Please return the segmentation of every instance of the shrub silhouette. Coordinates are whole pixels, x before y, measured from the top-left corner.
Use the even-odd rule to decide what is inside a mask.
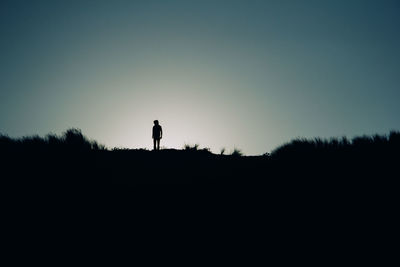
[[[80,129],[72,128],[67,130],[64,134],[62,138],[63,141],[66,146],[72,149],[87,150],[95,150],[104,149],[104,146],[98,145],[99,144],[95,141],[91,141],[86,138],[82,133]]]
[[[201,145],[197,144],[191,145],[189,144],[185,144],[184,146],[184,150],[189,151],[195,151],[199,150],[199,146]]]
[[[238,157],[243,156],[243,154],[241,150],[237,148],[234,148],[233,153],[232,151],[231,156]]]

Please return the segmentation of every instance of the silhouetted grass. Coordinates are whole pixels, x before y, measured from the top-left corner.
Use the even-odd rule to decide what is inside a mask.
[[[226,149],[222,149],[220,154],[212,154],[209,148],[200,148],[199,144],[185,145],[182,150],[164,149],[155,153],[146,149],[132,149],[118,148],[110,149],[84,136],[79,129],[69,129],[60,136],[52,134],[43,137],[35,136],[16,138],[0,135],[0,154],[3,173],[9,170],[13,177],[22,177],[27,181],[37,181],[41,179],[47,183],[59,181],[94,185],[153,183],[241,183],[245,182],[276,183],[279,176],[280,181],[285,181],[284,177],[293,181],[305,181],[312,178],[316,181],[331,181],[346,178],[347,185],[355,179],[366,179],[366,177],[386,177],[396,168],[400,149],[400,133],[393,131],[388,135],[360,136],[350,140],[345,137],[326,139],[317,138],[311,139],[295,139],[263,155],[247,157],[236,147],[230,155],[224,155]]]
[[[340,156],[365,157],[367,156],[372,158],[378,155],[383,156],[392,154],[393,150],[397,150],[399,146],[400,133],[393,131],[388,135],[359,136],[349,140],[345,137],[339,138],[323,139],[319,138],[311,139],[296,139],[277,148],[270,153],[273,158],[296,158],[299,160],[310,157],[316,158],[323,156]]]
[[[13,139],[8,137],[9,136],[0,135],[0,145],[2,149],[8,148],[28,150],[30,151],[35,150],[39,151],[46,150],[79,150],[83,151],[96,150],[105,150],[106,148],[104,145],[100,144],[93,140],[90,140],[82,134],[81,129],[71,128],[66,131],[60,136],[53,134],[49,134],[43,138],[36,135]]]

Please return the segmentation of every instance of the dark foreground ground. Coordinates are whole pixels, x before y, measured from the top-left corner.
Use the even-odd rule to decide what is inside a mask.
[[[393,182],[398,181],[397,170],[398,158],[396,154],[374,154],[368,151],[353,156],[351,151],[340,153],[342,155],[326,155],[322,153],[297,155],[285,157],[257,156],[243,156],[217,155],[204,151],[163,150],[159,151],[131,150],[108,151],[104,150],[76,151],[31,151],[17,150],[8,153],[2,157],[1,161],[3,176],[2,181],[6,183],[43,187],[55,185],[100,187],[119,186],[133,186],[139,184],[217,184],[221,185],[242,184],[272,185],[274,184],[318,187],[323,185],[334,186],[340,184],[344,187],[352,185],[362,186],[370,183]]]
[[[27,243],[29,249],[38,245],[37,240],[44,240],[50,244],[78,247],[85,252],[88,248],[81,240],[86,238],[89,243],[102,243],[106,239],[114,239],[111,244],[122,244],[120,238],[131,244],[140,239],[136,252],[145,253],[153,250],[163,256],[164,263],[172,256],[181,260],[182,254],[198,254],[190,259],[202,259],[207,255],[224,258],[223,262],[231,261],[245,265],[254,264],[261,259],[268,260],[264,255],[278,258],[279,262],[354,264],[365,262],[379,264],[391,262],[396,251],[392,243],[397,240],[399,197],[399,168],[400,134],[392,133],[388,136],[363,137],[351,140],[295,140],[275,150],[269,155],[251,157],[236,155],[216,155],[204,150],[162,150],[157,152],[141,150],[107,150],[87,141],[78,131],[60,138],[14,140],[4,137],[0,138],[1,194],[3,198],[2,220],[4,232],[11,234],[7,248]],[[57,249],[46,247],[46,251],[57,253]],[[182,244],[175,247],[171,240]],[[155,255],[150,253],[148,259],[154,259]]]

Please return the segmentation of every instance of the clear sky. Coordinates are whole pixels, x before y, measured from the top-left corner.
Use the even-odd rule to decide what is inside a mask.
[[[165,133],[161,146],[180,149],[186,143],[209,147],[216,153],[224,146],[228,152],[235,147],[250,155],[268,152],[285,142],[297,137],[335,137],[382,133],[400,129],[400,0],[334,0],[218,1],[214,0],[182,1],[167,0],[153,1],[98,1],[68,0],[35,1],[1,0],[0,6],[0,132],[15,137],[35,134],[44,135],[50,132],[59,134],[71,127],[81,128],[84,134],[110,147],[152,148],[151,131],[153,119],[158,119]]]

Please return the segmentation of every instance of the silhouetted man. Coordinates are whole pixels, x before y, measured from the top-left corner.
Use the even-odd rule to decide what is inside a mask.
[[[154,120],[154,125],[152,131],[152,135],[154,146],[154,150],[160,150],[160,140],[162,137],[162,128],[159,124],[158,120]]]

